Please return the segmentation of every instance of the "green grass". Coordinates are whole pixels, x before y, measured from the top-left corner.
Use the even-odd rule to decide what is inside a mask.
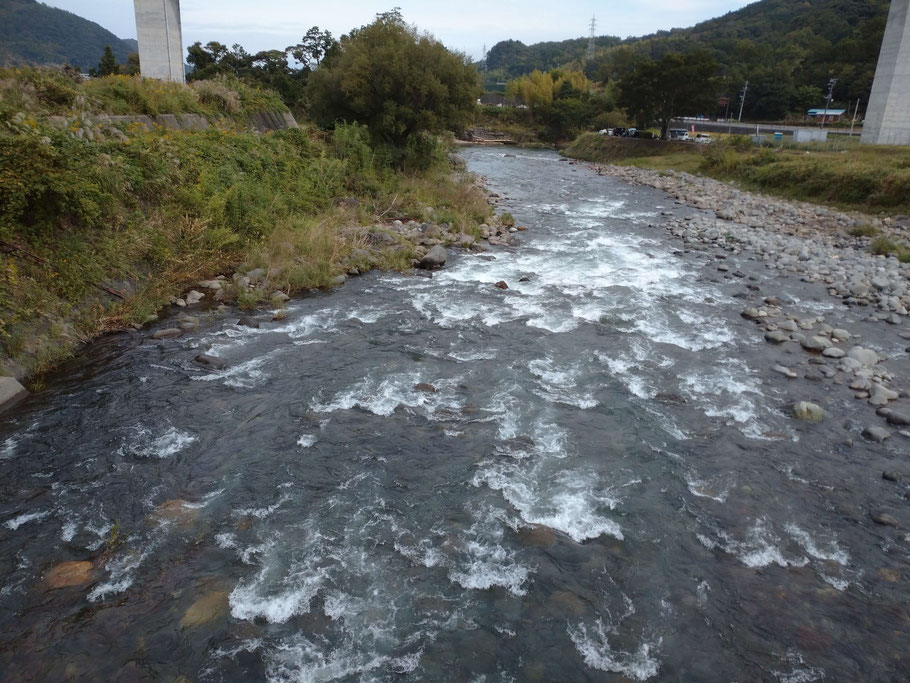
[[[882,236],[875,239],[870,246],[870,250],[874,255],[889,256],[894,256],[902,262],[906,263],[910,262],[910,248],[904,245],[895,242],[887,237]]]
[[[863,225],[854,227],[847,231],[849,235],[855,237],[875,237],[878,233],[878,229],[868,223]]]
[[[59,76],[35,76],[37,70],[26,70],[20,89],[0,89],[0,112],[15,112],[0,129],[0,370],[40,372],[53,366],[79,343],[103,331],[146,320],[185,286],[244,264],[271,269],[275,286],[289,293],[326,285],[347,268],[346,257],[361,242],[361,224],[397,218],[445,221],[473,235],[491,213],[483,195],[467,180],[453,178],[437,149],[421,171],[399,172],[379,161],[363,128],[342,125],[332,134],[303,128],[259,135],[234,126],[200,132],[172,132],[161,129],[125,128],[126,138],[81,138],[75,126],[60,130],[46,116],[61,109],[49,105],[50,91],[26,87],[37,82],[60,85]],[[200,89],[126,79],[126,92],[138,88],[150,102],[163,85],[160,103],[182,101],[187,108],[195,102]],[[73,84],[80,96],[126,102],[118,83]],[[413,253],[405,247],[383,257],[382,266],[408,267]],[[357,196],[361,208],[354,212],[333,208],[334,197]],[[23,92],[32,108],[22,116]],[[123,300],[110,296],[109,290],[121,291]]]

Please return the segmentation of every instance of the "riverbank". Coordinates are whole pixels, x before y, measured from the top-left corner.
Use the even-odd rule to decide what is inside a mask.
[[[332,132],[296,127],[262,134],[254,129],[257,108],[284,106],[254,89],[228,81],[206,82],[189,87],[117,77],[80,83],[61,73],[29,69],[3,71],[0,117],[7,125],[0,137],[0,206],[0,374],[36,378],[99,334],[147,323],[165,306],[186,300],[183,288],[233,274],[261,270],[267,275],[251,287],[218,286],[222,297],[246,308],[311,289],[332,286],[349,272],[369,267],[403,269],[422,257],[423,238],[395,229],[394,220],[432,225],[444,244],[482,239],[481,225],[492,221],[485,194],[472,177],[451,164],[441,140],[421,159],[406,157],[404,171],[383,162],[371,146],[366,130],[355,125],[339,126]],[[176,113],[205,116],[220,123],[205,130],[173,129],[112,118],[104,113],[159,115],[170,106]]]
[[[910,148],[853,145],[843,152],[819,151],[809,146],[797,149],[756,148],[746,136],[717,136],[714,144],[702,144],[616,138],[588,133],[579,137],[562,152],[567,157],[591,162],[634,166],[654,170],[674,170],[707,176],[723,181],[733,181],[741,188],[794,200],[820,203],[845,211],[855,211],[871,214],[910,214]]]
[[[845,213],[811,204],[777,199],[740,190],[730,184],[681,172],[656,171],[616,165],[591,165],[600,174],[619,178],[628,183],[662,190],[679,203],[699,211],[683,218],[664,211],[655,229],[663,229],[683,243],[682,254],[697,253],[707,255],[714,278],[744,285],[741,297],[747,305],[741,315],[757,325],[768,343],[780,349],[774,370],[787,378],[830,382],[832,391],[868,402],[871,408],[862,437],[880,443],[894,436],[910,439],[910,390],[907,361],[910,350],[910,266],[892,255],[876,253],[883,240],[894,245],[910,239],[910,222],[904,217],[877,217]],[[808,286],[821,286],[838,305],[828,315],[807,317],[787,306],[785,300],[750,283],[745,271],[747,262],[757,263],[782,276],[796,276]],[[838,311],[861,311],[861,322],[854,322],[853,331],[846,331]],[[862,347],[857,338],[872,341],[878,352]]]

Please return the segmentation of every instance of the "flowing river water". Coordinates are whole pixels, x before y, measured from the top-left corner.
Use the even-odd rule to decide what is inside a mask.
[[[463,154],[528,231],[519,248],[456,256],[431,279],[373,272],[334,291],[291,301],[286,319],[252,329],[220,317],[177,341],[152,341],[146,332],[100,340],[0,424],[0,669],[5,680],[489,680],[906,680],[910,639],[907,535],[868,521],[867,510],[900,489],[879,479],[895,448],[842,445],[850,424],[803,425],[790,419],[784,403],[829,391],[808,381],[798,388],[773,372],[759,330],[739,316],[743,285],[705,276],[705,259],[685,253],[655,224],[661,212],[688,213],[661,193],[606,178],[547,153],[470,147]],[[58,562],[93,561],[91,583],[47,591],[41,577]],[[818,315],[833,307],[821,291],[776,277],[773,292]],[[192,364],[200,351],[225,358],[228,369],[213,372]],[[834,399],[845,413],[858,409],[849,391]]]

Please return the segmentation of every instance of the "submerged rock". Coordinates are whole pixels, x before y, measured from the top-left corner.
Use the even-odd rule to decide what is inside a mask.
[[[824,420],[825,416],[825,412],[819,405],[809,402],[802,401],[798,403],[793,407],[792,414],[795,419],[808,422],[820,422]]]
[[[432,385],[427,383],[417,383],[414,388],[418,391],[429,393],[434,393],[438,390]]]
[[[891,433],[887,430],[881,427],[876,426],[872,426],[866,428],[861,435],[867,440],[877,443],[881,443],[891,437]]]
[[[93,564],[88,561],[73,561],[60,563],[47,572],[44,578],[46,585],[50,590],[83,585],[91,582],[93,578]]]
[[[213,356],[205,354],[201,354],[194,358],[194,362],[201,365],[212,369],[221,370],[225,368],[227,364],[223,359]]]
[[[200,626],[227,615],[229,604],[229,597],[227,592],[215,591],[201,597],[192,604],[184,614],[179,624],[181,628],[192,628]]]
[[[247,316],[243,316],[238,320],[237,325],[251,328],[256,329],[260,329],[260,323],[251,317]]]
[[[495,287],[502,290],[508,290],[509,288],[508,284],[504,281],[500,281],[494,284]]]

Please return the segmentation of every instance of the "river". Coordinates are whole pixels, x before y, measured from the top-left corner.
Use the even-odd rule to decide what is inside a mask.
[[[908,673],[908,537],[868,521],[867,509],[904,490],[880,479],[892,451],[860,442],[848,449],[849,418],[813,425],[792,421],[784,405],[791,399],[821,400],[831,388],[812,382],[793,384],[773,371],[761,332],[741,317],[743,281],[710,276],[704,255],[684,253],[656,224],[662,212],[691,213],[660,192],[605,178],[548,152],[469,148],[463,154],[527,231],[519,248],[457,255],[431,279],[371,272],[336,290],[291,301],[281,322],[263,314],[261,329],[237,326],[235,317],[215,318],[177,341],[152,341],[147,332],[111,336],[92,345],[0,424],[0,666],[5,680],[95,679],[236,681],[419,680],[435,681],[740,680],[905,680]],[[823,290],[774,274],[773,292],[810,314],[831,310]],[[42,577],[59,562],[92,561],[91,582],[46,591]],[[226,370],[210,371],[191,362],[200,351],[224,358]],[[772,291],[759,265],[742,264],[747,277]],[[847,391],[838,404],[848,416],[856,403]],[[906,530],[907,504],[896,514]]]

